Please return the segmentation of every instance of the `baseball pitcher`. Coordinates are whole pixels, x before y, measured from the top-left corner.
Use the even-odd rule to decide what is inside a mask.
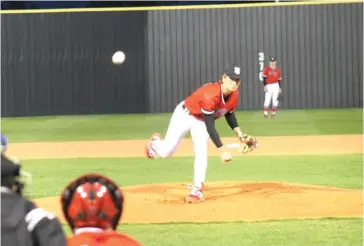
[[[146,147],[146,154],[148,158],[154,158],[156,155],[163,158],[171,156],[176,150],[180,142],[189,130],[193,141],[195,157],[194,164],[194,184],[190,186],[191,190],[185,201],[189,203],[196,202],[204,200],[203,190],[208,160],[208,139],[210,138],[220,152],[220,157],[223,162],[231,161],[232,157],[229,151],[223,144],[215,127],[215,120],[224,116],[228,124],[234,132],[242,144],[241,152],[245,153],[253,150],[256,146],[254,137],[243,134],[239,127],[234,111],[238,105],[239,94],[238,90],[241,80],[241,70],[239,66],[235,65],[226,68],[219,82],[205,84],[196,90],[183,101],[177,105],[174,111],[164,140],[161,140],[159,134],[153,134],[152,138]]]
[[[265,67],[263,71],[263,82],[265,94],[264,109],[264,117],[267,118],[268,116],[268,109],[270,105],[271,101],[272,103],[272,110],[271,117],[275,117],[279,101],[278,102],[278,98],[282,92],[281,85],[282,79],[280,70],[277,66],[276,63],[276,59],[275,57],[271,57],[269,66]]]

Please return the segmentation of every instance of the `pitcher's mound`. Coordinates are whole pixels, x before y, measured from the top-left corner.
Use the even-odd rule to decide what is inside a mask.
[[[221,221],[254,221],[276,219],[310,218],[331,217],[362,217],[362,191],[315,186],[268,182],[253,182],[248,183],[234,182],[206,182],[204,191],[205,201],[194,204],[185,204],[184,197],[188,194],[187,183],[176,183],[154,184],[121,188],[125,194],[125,209],[123,213],[122,223],[152,223],[175,222],[198,222]],[[58,202],[59,198],[43,198],[37,200],[38,205],[54,212],[62,219]]]

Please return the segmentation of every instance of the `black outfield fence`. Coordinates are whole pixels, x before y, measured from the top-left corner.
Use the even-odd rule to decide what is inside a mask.
[[[177,103],[201,84],[219,79],[222,70],[228,63],[241,63],[244,73],[239,109],[262,109],[264,96],[260,74],[271,55],[275,55],[282,71],[284,98],[282,108],[300,109],[305,108],[337,108],[362,107],[363,55],[363,3],[349,3],[313,4],[256,6],[196,9],[81,12],[53,13],[10,13],[1,15],[1,51],[2,117],[45,115],[127,113],[171,112]],[[120,49],[127,55],[124,64],[118,66],[111,63],[111,55]]]

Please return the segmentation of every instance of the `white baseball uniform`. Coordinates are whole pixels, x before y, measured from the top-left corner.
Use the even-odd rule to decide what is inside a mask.
[[[215,119],[219,118],[232,111],[238,106],[238,90],[231,93],[226,102],[222,93],[222,85],[220,81],[219,82],[207,84],[199,88],[189,96],[185,100],[178,104],[174,111],[164,140],[158,140],[152,141],[152,147],[159,156],[163,158],[171,156],[177,149],[181,140],[182,140],[187,132],[190,131],[193,143],[193,147],[195,156],[194,165],[194,183],[203,183],[205,179],[208,160],[208,144],[209,136],[202,114],[214,114]]]
[[[263,77],[265,77],[266,87],[265,97],[264,104],[264,114],[267,115],[270,104],[272,101],[272,114],[275,114],[276,110],[278,106],[278,98],[280,89],[279,82],[282,78],[281,77],[280,69],[278,68],[273,69],[269,66],[266,66],[263,72]]]

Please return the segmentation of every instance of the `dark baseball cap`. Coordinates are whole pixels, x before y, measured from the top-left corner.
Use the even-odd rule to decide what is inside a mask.
[[[5,154],[1,154],[1,177],[5,177],[9,176],[12,177],[16,177],[20,175],[20,169],[21,167],[19,163],[17,163],[4,155]]]
[[[272,62],[276,61],[276,57],[275,56],[271,56],[270,59],[271,63]]]
[[[241,80],[241,67],[238,65],[232,65],[228,66],[225,70],[224,73],[232,79],[235,80]]]

